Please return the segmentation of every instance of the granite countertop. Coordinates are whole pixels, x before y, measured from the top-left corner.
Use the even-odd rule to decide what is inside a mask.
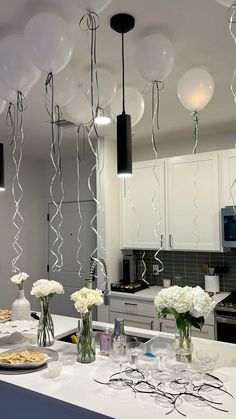
[[[163,287],[159,286],[151,286],[151,287],[144,289],[133,294],[132,293],[113,291],[111,293],[111,297],[118,297],[128,299],[137,299],[149,301],[153,301],[155,297],[158,293]],[[212,298],[218,303],[228,296],[231,293],[227,292],[221,292],[216,294],[212,297]]]

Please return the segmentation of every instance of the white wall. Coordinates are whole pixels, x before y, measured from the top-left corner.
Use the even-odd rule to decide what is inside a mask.
[[[23,253],[17,265],[22,271],[27,272],[30,276],[25,284],[25,292],[27,297],[32,301],[34,306],[35,301],[29,294],[33,282],[38,279],[44,277],[46,269],[44,254],[44,249],[46,238],[44,232],[43,225],[46,218],[46,205],[43,186],[44,166],[42,161],[29,158],[23,156],[22,165],[20,171],[20,179],[23,189],[23,198],[20,207],[20,211],[24,219],[24,224],[21,236],[19,242],[23,249]],[[12,219],[14,212],[14,206],[11,188],[14,169],[11,154],[10,146],[5,143],[5,191],[0,193],[0,308],[10,308],[12,302],[17,296],[17,287],[11,283],[10,278],[14,273],[12,272],[11,259],[17,255],[12,248],[13,238],[17,231],[13,224]]]

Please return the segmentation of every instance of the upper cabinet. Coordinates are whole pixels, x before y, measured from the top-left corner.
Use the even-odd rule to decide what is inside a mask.
[[[219,152],[220,162],[220,179],[221,201],[221,207],[235,205],[236,201],[236,180],[234,184],[234,180],[236,179],[236,149],[232,149],[228,150],[224,150]]]
[[[133,163],[133,177],[125,181],[122,187],[121,197],[122,217],[122,247],[137,249],[156,249],[160,248],[172,250],[189,250],[220,251],[219,228],[219,208],[218,152],[211,152],[165,159]]]
[[[168,159],[167,173],[168,177],[167,194],[168,197],[167,202],[168,213],[167,217],[169,241],[169,249],[182,250],[203,250],[220,251],[219,228],[219,209],[218,164],[218,156],[217,152],[210,152],[172,158]]]
[[[165,245],[165,189],[164,160],[157,161],[153,160],[133,163],[133,176],[122,182],[121,198],[122,230],[121,234],[122,238],[122,248],[147,249],[154,249]]]

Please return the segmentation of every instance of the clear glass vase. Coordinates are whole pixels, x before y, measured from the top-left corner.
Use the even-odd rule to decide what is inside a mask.
[[[52,318],[50,312],[49,308],[51,297],[48,296],[40,299],[41,307],[41,314],[38,325],[37,338],[37,342],[38,346],[46,347],[51,346],[54,344],[54,326]]]
[[[192,357],[193,347],[191,340],[191,326],[189,325],[182,329],[178,329],[178,334],[176,334],[174,347],[176,358],[177,361],[182,362],[188,363],[192,361]]]
[[[77,361],[83,363],[90,363],[95,361],[96,357],[95,340],[95,336],[92,329],[92,311],[90,310],[86,313],[81,313],[80,328],[79,335],[78,333],[77,354]]]

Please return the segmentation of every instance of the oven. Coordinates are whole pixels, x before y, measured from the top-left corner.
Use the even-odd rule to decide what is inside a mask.
[[[216,305],[215,310],[215,338],[220,341],[232,343],[236,343],[236,292],[234,289],[231,294],[222,301]]]

